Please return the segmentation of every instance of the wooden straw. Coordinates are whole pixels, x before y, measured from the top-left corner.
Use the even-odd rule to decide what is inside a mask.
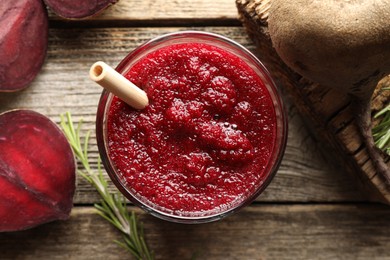
[[[98,61],[91,66],[89,74],[91,79],[100,85],[104,88],[118,97],[126,103],[136,109],[144,109],[148,104],[148,98],[145,92],[139,88],[107,64],[101,61]]]

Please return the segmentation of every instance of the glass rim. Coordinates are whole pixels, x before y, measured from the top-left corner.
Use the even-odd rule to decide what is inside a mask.
[[[107,109],[109,109],[113,95],[104,89],[99,101],[96,118],[96,134],[98,149],[104,166],[110,178],[123,195],[133,203],[149,213],[159,218],[173,222],[184,223],[202,223],[214,221],[220,219],[237,211],[255,200],[266,188],[275,176],[283,157],[287,141],[288,122],[282,99],[277,87],[266,68],[259,59],[242,45],[224,36],[215,33],[196,31],[179,31],[158,36],[142,44],[129,53],[121,61],[116,68],[118,72],[125,74],[135,62],[149,53],[162,47],[161,44],[168,40],[175,40],[173,44],[177,44],[179,39],[186,41],[191,38],[204,41],[208,43],[213,41],[221,43],[236,50],[232,53],[242,59],[244,54],[246,55],[244,60],[255,72],[261,79],[266,86],[273,102],[276,120],[276,132],[274,146],[270,158],[273,162],[268,162],[265,171],[266,175],[262,183],[257,184],[253,192],[244,195],[240,200],[233,203],[234,205],[225,210],[209,210],[214,213],[205,215],[187,216],[169,213],[147,204],[143,201],[135,194],[121,181],[109,156],[108,151],[106,133]],[[233,52],[229,48],[228,52]],[[148,50],[146,54],[143,51]],[[254,70],[253,66],[257,67]],[[254,64],[248,64],[249,62]]]

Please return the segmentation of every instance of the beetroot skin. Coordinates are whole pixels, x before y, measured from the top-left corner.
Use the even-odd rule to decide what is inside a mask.
[[[46,9],[41,0],[1,0],[0,9],[0,91],[7,92],[17,91],[26,87],[36,77],[42,66],[46,55],[48,40],[48,18]]]
[[[64,18],[71,19],[80,19],[89,17],[94,15],[98,13],[106,8],[110,5],[115,3],[119,0],[82,0],[84,1],[76,0],[44,0],[47,6],[48,6],[58,15]]]
[[[63,220],[68,218],[73,204],[73,197],[75,189],[75,173],[76,165],[70,145],[61,131],[56,125],[46,117],[36,112],[25,110],[14,110],[0,115],[0,217],[0,232],[21,230],[33,227],[48,222],[59,219]]]

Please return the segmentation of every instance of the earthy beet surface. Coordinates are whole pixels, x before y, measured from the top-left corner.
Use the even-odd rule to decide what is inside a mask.
[[[82,0],[84,1],[76,0],[44,0],[47,6],[48,6],[58,15],[64,18],[73,19],[80,19],[92,16],[108,7],[108,6],[117,2],[119,0]]]
[[[0,232],[22,230],[55,220],[68,218],[73,204],[73,197],[75,189],[75,163],[73,154],[69,144],[61,131],[54,123],[44,116],[35,112],[27,110],[15,110],[0,115],[0,217]]]
[[[351,98],[351,105],[357,126],[359,130],[368,153],[374,165],[377,175],[382,177],[390,188],[390,170],[375,145],[372,135],[371,112],[371,98],[379,80],[390,73],[390,24],[388,18],[390,10],[390,0],[377,0],[373,5],[371,0],[353,1],[341,1],[325,0],[321,1],[303,0],[290,1],[278,0],[272,0],[272,4],[269,10],[268,26],[271,39],[276,51],[285,63],[298,73],[305,77],[326,87],[332,87],[349,94]]]
[[[48,21],[47,12],[45,7],[41,0],[1,0],[0,9],[0,91],[16,91],[25,88],[36,76],[40,70],[45,58],[46,54],[48,39]]]

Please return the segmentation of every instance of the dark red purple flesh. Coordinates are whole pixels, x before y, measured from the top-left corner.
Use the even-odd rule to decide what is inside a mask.
[[[47,6],[48,6],[58,15],[64,18],[73,19],[80,19],[92,16],[98,13],[106,8],[110,5],[115,3],[119,0],[82,0],[84,1],[76,0],[44,0]]]
[[[42,66],[46,55],[48,40],[48,18],[46,9],[41,0],[2,0],[0,6],[0,92],[11,92],[20,90],[28,86],[38,73]]]
[[[73,197],[75,189],[75,160],[69,143],[59,128],[48,118],[36,112],[27,110],[14,110],[0,115],[0,232],[22,230],[55,220],[68,218],[73,204]]]

